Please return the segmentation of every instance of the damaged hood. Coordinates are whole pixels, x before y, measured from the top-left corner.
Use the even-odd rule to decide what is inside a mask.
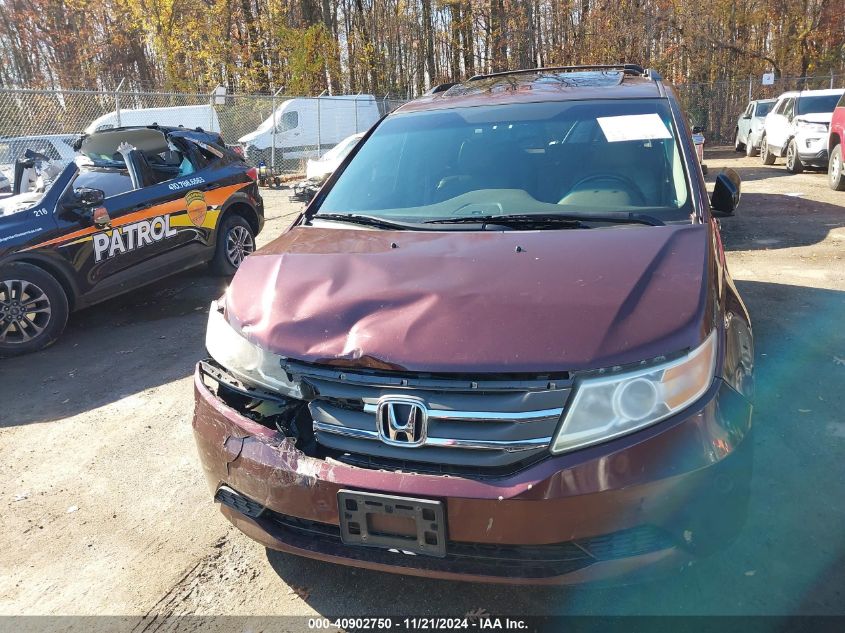
[[[230,323],[255,344],[288,358],[325,364],[427,372],[547,372],[597,368],[649,359],[699,345],[710,326],[706,314],[707,228],[703,225],[686,225],[549,231],[382,231],[296,227],[244,261],[228,291],[225,310]]]

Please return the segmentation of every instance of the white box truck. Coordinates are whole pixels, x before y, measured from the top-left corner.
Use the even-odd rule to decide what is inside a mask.
[[[276,109],[273,115],[260,124],[257,129],[241,137],[238,141],[243,147],[246,159],[252,164],[257,165],[263,161],[265,165],[280,168],[283,160],[315,158],[352,134],[367,131],[380,117],[378,103],[373,95],[352,95],[348,96],[330,96],[315,98],[295,98],[284,101]],[[275,161],[271,149],[275,147]]]
[[[192,106],[181,106],[154,108],[132,109],[121,109],[119,117],[117,112],[113,111],[103,115],[92,121],[85,130],[86,134],[117,127],[157,124],[163,126],[194,128],[200,127],[206,131],[220,133],[220,124],[216,113],[212,105],[196,105]]]

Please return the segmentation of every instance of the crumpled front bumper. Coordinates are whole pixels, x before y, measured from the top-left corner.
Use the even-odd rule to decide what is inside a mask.
[[[204,385],[199,370],[195,376],[196,409],[192,423],[202,463],[213,495],[223,486],[236,491],[242,504],[220,504],[224,515],[244,533],[270,548],[328,561],[396,573],[479,581],[539,584],[613,580],[682,566],[691,557],[726,546],[744,523],[750,473],[750,404],[718,380],[695,409],[638,433],[564,455],[552,456],[510,475],[493,478],[420,474],[363,468],[307,456],[297,449],[293,441],[230,408]],[[439,500],[444,502],[448,541],[446,558],[435,558],[343,544],[340,538],[337,493],[344,489]]]

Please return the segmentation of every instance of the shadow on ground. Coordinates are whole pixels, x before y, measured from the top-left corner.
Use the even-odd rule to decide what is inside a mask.
[[[311,607],[324,615],[462,615],[482,608],[489,614],[620,614],[845,614],[843,595],[845,584],[845,535],[840,527],[845,523],[845,460],[845,423],[840,412],[845,410],[845,331],[840,325],[845,309],[845,292],[759,282],[736,282],[751,311],[755,335],[758,386],[754,419],[754,471],[748,520],[738,539],[712,556],[663,579],[643,584],[606,588],[590,586],[547,588],[469,584],[413,578],[337,566],[267,550],[268,562],[287,584],[301,589]]]
[[[224,291],[227,280],[210,276],[205,268],[197,268],[71,315],[65,333],[53,346],[31,355],[0,360],[0,404],[0,428],[69,417],[189,375],[203,354],[208,305]],[[38,394],[36,400],[26,395]]]
[[[743,193],[738,210],[734,215],[720,218],[722,238],[726,250],[747,250],[789,248],[812,245],[823,241],[831,231],[845,226],[845,206],[815,201],[809,199],[778,194]]]

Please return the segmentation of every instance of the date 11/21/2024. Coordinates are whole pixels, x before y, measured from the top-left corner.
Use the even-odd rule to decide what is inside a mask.
[[[414,617],[396,618],[388,617],[322,618],[310,618],[307,625],[310,630],[325,630],[329,629],[356,630],[368,629],[381,630],[390,629],[416,631],[421,630],[525,630],[529,627],[525,619],[505,617],[498,617],[482,614],[457,618],[439,617]]]

